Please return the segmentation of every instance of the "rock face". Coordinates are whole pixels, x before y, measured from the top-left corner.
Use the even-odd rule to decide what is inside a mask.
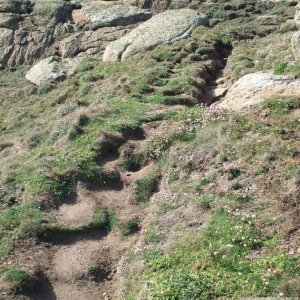
[[[300,79],[296,79],[290,76],[285,76],[275,75],[270,71],[264,71],[246,75],[239,79],[231,88],[225,98],[222,102],[218,104],[218,107],[231,110],[241,110],[241,109],[259,105],[262,101],[272,96],[278,95],[281,96],[300,96]]]
[[[109,2],[101,1],[92,1],[83,6],[81,10],[73,12],[73,16],[75,23],[88,23],[91,29],[95,30],[101,27],[124,26],[147,20],[152,16],[152,13],[148,10],[143,9],[126,4],[117,4]]]
[[[293,53],[295,58],[300,61],[300,2],[296,7],[296,13],[294,18],[297,25],[299,29],[298,32],[295,33],[292,38],[292,45]]]
[[[0,0],[0,69],[24,65],[30,65],[37,62],[47,51],[47,55],[59,55],[64,58],[78,56],[80,57],[94,55],[101,57],[109,43],[121,39],[141,23],[146,21],[146,25],[139,30],[153,30],[154,36],[148,32],[151,41],[147,46],[154,46],[159,43],[171,41],[187,33],[198,24],[207,22],[206,18],[196,15],[195,11],[188,10],[176,11],[177,9],[190,6],[193,0],[133,0],[117,1],[77,0],[75,4],[68,0]],[[141,36],[126,52],[129,56],[135,51],[139,52],[143,42]],[[167,9],[174,9],[174,13],[167,12],[165,16],[155,17],[151,24],[147,23],[154,13],[163,11]],[[159,25],[168,28],[165,37],[161,36]],[[131,34],[134,39],[140,34],[136,32]]]
[[[74,31],[74,27],[71,23],[72,19],[72,12],[74,8],[79,8],[78,5],[73,4],[68,1],[60,0],[55,0],[51,1],[45,0],[36,0],[35,3],[28,0],[0,0],[0,69],[24,64],[31,64],[43,54],[52,44],[54,40],[59,38],[63,34]]]
[[[91,2],[83,3],[82,9],[73,11],[73,19],[77,27],[83,28],[80,33],[75,33],[62,40],[59,44],[59,52],[62,57],[74,56],[75,55],[83,56],[96,54],[101,55],[106,47],[110,42],[118,39],[125,35],[136,26],[138,22],[148,20],[152,15],[151,11],[143,9],[126,4],[118,4],[113,1],[106,2],[102,1],[93,1]]]
[[[103,61],[112,61],[125,60],[129,57],[140,52],[144,49],[151,49],[163,43],[170,43],[185,37],[189,35],[194,28],[200,25],[208,26],[208,18],[204,15],[199,15],[196,11],[188,9],[182,9],[180,10],[171,10],[158,14],[149,20],[139,26],[123,37],[109,44],[106,48],[103,57]]]
[[[101,55],[105,49],[108,44],[112,41],[116,40],[127,34],[132,28],[132,26],[119,26],[115,27],[108,27],[100,28],[95,31],[89,30],[78,33],[73,34],[62,40],[59,44],[59,54],[63,57],[74,57],[75,55],[82,56],[92,55],[96,54]]]
[[[62,59],[59,57],[51,56],[41,61],[35,65],[28,71],[26,75],[26,79],[39,86],[48,83],[55,82],[64,80],[68,76],[72,75],[80,62],[80,58],[72,58]]]

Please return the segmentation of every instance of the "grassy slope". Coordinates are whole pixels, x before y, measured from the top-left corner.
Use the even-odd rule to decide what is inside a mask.
[[[179,115],[168,114],[157,116],[149,112],[156,104],[194,104],[205,94],[206,82],[212,76],[206,70],[214,70],[215,48],[237,45],[228,65],[229,74],[234,77],[240,77],[246,61],[249,71],[274,67],[279,72],[299,72],[298,67],[289,55],[274,58],[278,53],[270,55],[271,64],[265,63],[265,54],[261,52],[260,57],[264,63],[257,64],[253,62],[261,48],[270,41],[278,40],[278,36],[287,38],[295,28],[287,23],[294,11],[293,7],[284,2],[268,7],[263,5],[257,9],[274,16],[278,25],[261,25],[257,14],[252,9],[255,5],[255,1],[238,2],[232,1],[228,4],[220,3],[202,7],[203,11],[210,16],[213,27],[209,29],[199,28],[194,31],[191,38],[178,42],[174,45],[163,46],[122,63],[103,63],[96,60],[85,60],[79,67],[76,75],[64,82],[54,86],[49,85],[36,89],[23,78],[27,68],[4,72],[0,75],[0,133],[1,137],[0,150],[0,197],[1,205],[0,228],[0,257],[4,258],[13,252],[14,246],[24,239],[36,239],[50,228],[48,213],[64,196],[72,193],[78,180],[94,181],[101,185],[116,179],[117,174],[103,172],[96,163],[103,154],[103,145],[107,142],[114,145],[122,143],[124,129],[139,127],[141,123],[157,119],[165,119],[176,127],[178,121],[187,124],[189,135],[186,130],[169,134],[168,139],[153,140],[148,152],[144,154],[146,160],[159,158],[176,140],[191,140],[198,136],[189,120],[202,117],[202,109],[196,108],[188,109]],[[176,264],[171,261],[169,270],[161,273],[162,281],[154,284],[150,291],[154,298],[162,299],[164,282],[169,282],[168,274]],[[287,177],[295,178],[299,171],[289,157],[289,164],[283,169]],[[258,174],[267,172],[255,155],[248,158]],[[256,131],[248,131],[255,137],[258,133],[264,136],[270,133],[264,131],[264,126],[259,119]],[[240,40],[252,38],[256,35],[267,36],[251,41],[251,48],[247,47],[247,52]],[[254,143],[248,142],[243,150],[245,156],[251,150],[255,154],[265,148],[252,149]],[[236,140],[230,138],[228,153],[223,153],[224,160],[234,154],[230,152],[236,145]],[[300,130],[296,120],[290,123],[284,119],[283,124],[293,131]],[[246,294],[241,289],[245,282],[235,283],[235,292],[231,295]],[[210,207],[214,197],[209,193],[204,199],[203,207]],[[157,272],[150,258],[148,279]],[[276,139],[281,133],[281,126],[271,125]],[[211,179],[206,179],[197,184],[200,190],[210,183]],[[183,268],[189,268],[195,254],[191,249],[190,262],[183,262]],[[288,149],[295,149],[295,136],[291,135]],[[243,260],[250,250],[244,251],[237,247],[237,251]],[[247,130],[247,120],[241,119],[242,130]],[[214,275],[216,262],[212,261],[209,269]],[[228,219],[229,227],[240,220],[231,220],[229,214]],[[139,182],[142,188],[149,183],[151,179]],[[257,275],[266,266],[260,263],[257,270]],[[210,275],[207,282],[208,286],[214,285]],[[229,195],[234,202],[240,195]],[[231,271],[225,270],[224,276],[231,276]],[[176,181],[178,177],[175,170],[172,179]],[[8,274],[8,269],[3,269],[1,274]],[[220,294],[221,288],[211,292]],[[181,168],[189,170],[188,163]],[[216,223],[220,213],[216,210]],[[137,198],[142,199],[145,195],[141,193]],[[234,133],[241,127],[233,127]],[[8,275],[0,275],[6,280]],[[197,246],[202,245],[201,238]],[[193,276],[200,276],[197,271]],[[273,136],[268,143],[272,144]]]
[[[300,271],[298,250],[300,239],[298,227],[299,203],[299,115],[300,99],[286,98],[274,98],[265,102],[262,108],[234,118],[229,116],[227,121],[212,121],[208,126],[198,130],[195,139],[187,145],[176,146],[169,159],[164,171],[165,179],[170,185],[158,195],[151,209],[155,213],[148,225],[143,250],[140,255],[131,257],[126,276],[128,287],[127,299],[145,298],[154,299],[213,299],[224,296],[231,298],[237,298],[243,296],[274,296],[278,295],[295,296],[299,295],[299,281]],[[203,231],[192,227],[204,221],[205,225]],[[141,284],[136,288],[130,284],[138,280]],[[171,215],[175,222],[164,223]],[[186,212],[194,212],[184,216],[182,206]],[[176,236],[170,237],[174,231]],[[168,245],[167,252],[164,245]]]

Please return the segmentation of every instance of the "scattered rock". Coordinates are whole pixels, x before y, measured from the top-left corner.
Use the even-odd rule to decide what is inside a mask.
[[[296,79],[291,76],[287,76],[275,75],[270,71],[264,71],[246,75],[239,79],[231,88],[225,98],[218,106],[218,107],[226,109],[235,110],[240,110],[247,107],[257,106],[264,100],[272,96],[278,95],[283,96],[300,96],[300,79]]]
[[[62,59],[59,57],[52,56],[42,60],[35,65],[28,71],[26,75],[26,79],[39,86],[47,83],[61,81],[65,79],[68,76],[72,75],[80,62],[81,58],[72,58]]]
[[[194,28],[200,25],[208,26],[208,18],[202,14],[199,15],[196,11],[189,9],[182,9],[180,10],[170,10],[159,14],[144,23],[140,25],[125,36],[109,44],[104,51],[103,61],[112,61],[125,60],[129,57],[140,52],[144,49],[151,49],[163,43],[170,43],[188,36]]]

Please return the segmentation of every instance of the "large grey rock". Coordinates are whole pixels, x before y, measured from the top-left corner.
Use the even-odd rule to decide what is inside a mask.
[[[35,65],[28,71],[26,75],[26,79],[30,81],[36,85],[42,85],[48,83],[61,81],[73,74],[76,68],[82,59],[78,58],[72,58],[62,59],[59,57],[52,56],[42,60]]]
[[[189,9],[183,9],[179,10],[171,10],[158,14],[144,23],[140,25],[125,36],[109,44],[106,48],[103,55],[103,61],[111,61],[126,60],[127,58],[140,52],[144,49],[151,49],[163,43],[170,43],[188,36],[194,28],[200,25],[208,25],[208,20],[206,16],[202,14],[200,16],[196,11]]]
[[[109,43],[120,38],[128,33],[132,29],[131,26],[119,26],[115,27],[106,27],[100,28],[95,31],[89,30],[76,33],[69,36],[62,40],[59,44],[59,52],[62,57],[73,57],[77,55],[80,56],[87,56],[96,54],[101,55]]]
[[[218,104],[218,107],[231,110],[239,110],[250,107],[257,106],[263,101],[272,96],[280,95],[281,96],[300,96],[300,79],[296,79],[292,76],[288,76],[274,75],[272,71],[263,71],[246,75],[239,79],[230,89],[224,100]]]
[[[81,10],[75,11],[73,14],[74,21],[77,23],[87,23],[90,28],[94,30],[101,27],[112,26],[124,26],[132,24],[149,19],[152,15],[151,11],[143,9],[127,4],[116,4],[115,2],[99,1],[94,1],[86,3],[82,6]]]

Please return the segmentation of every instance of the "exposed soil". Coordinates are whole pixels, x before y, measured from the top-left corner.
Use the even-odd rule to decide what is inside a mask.
[[[35,291],[29,296],[34,299],[61,299],[65,300],[72,299],[80,300],[107,299],[116,299],[118,292],[118,282],[122,266],[122,257],[139,241],[139,233],[125,239],[116,231],[109,232],[85,231],[78,233],[66,233],[51,237],[53,256],[46,272],[48,280],[48,287],[41,290],[37,295]],[[121,222],[137,216],[142,220],[145,214],[144,208],[135,204],[132,200],[132,185],[134,181],[143,177],[153,168],[151,163],[134,172],[125,171],[120,165],[119,150],[112,152],[103,159],[99,161],[99,165],[106,170],[114,170],[120,173],[120,181],[106,188],[78,183],[76,196],[60,205],[55,215],[57,224],[71,228],[77,228],[91,223],[97,208],[106,208],[116,213],[117,217]],[[159,127],[163,125],[161,121],[145,124],[141,130],[122,133],[126,140],[123,147],[129,144],[134,146],[137,151],[145,149],[147,142],[154,133],[160,132]],[[175,109],[171,107],[158,107],[155,112],[163,112]],[[96,275],[91,276],[90,271],[97,268]]]
[[[86,233],[82,233],[76,238],[67,243],[64,242],[58,246],[51,264],[51,269],[49,275],[52,284],[56,299],[82,299],[86,300],[99,299],[114,299],[114,291],[112,287],[116,265],[122,254],[126,252],[137,238],[133,237],[125,241],[115,233],[112,232],[103,237],[95,235],[87,237]],[[108,208],[116,213],[119,220],[125,220],[142,213],[140,208],[131,202],[131,181],[142,176],[148,167],[136,173],[127,173],[122,170],[119,165],[119,158],[111,161],[107,161],[101,166],[106,169],[114,169],[120,171],[121,181],[122,184],[103,189],[98,189],[92,186],[86,189],[80,188],[75,203],[69,204],[63,204],[58,211],[58,219],[59,224],[77,227],[88,224],[92,221],[96,207]],[[98,277],[96,282],[89,279],[89,270],[97,266],[105,265],[107,269]]]
[[[59,208],[57,213],[56,218],[58,224],[64,226],[71,226],[71,227],[87,225],[92,222],[93,218],[96,208],[96,199],[93,198],[89,191],[79,184],[77,190],[77,194],[75,200],[74,198],[75,202],[71,203],[63,203]]]

